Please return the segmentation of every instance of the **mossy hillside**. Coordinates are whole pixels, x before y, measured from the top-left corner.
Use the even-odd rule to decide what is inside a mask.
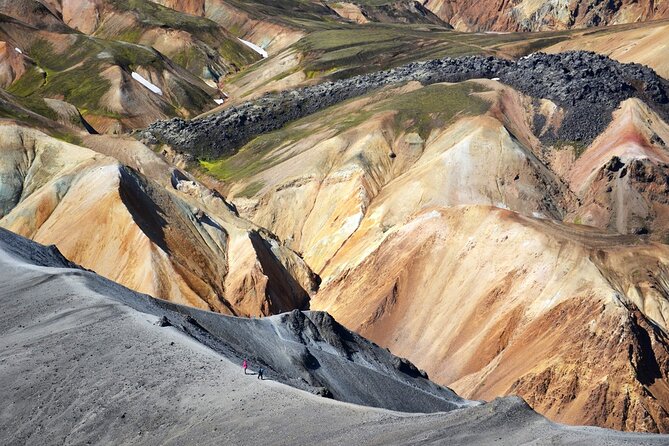
[[[0,118],[9,119],[19,122],[29,127],[39,129],[58,139],[75,144],[81,145],[82,140],[76,133],[76,131],[71,130],[56,122],[58,117],[56,112],[48,106],[44,100],[38,97],[33,97],[25,98],[14,96],[8,93],[0,94]]]
[[[520,33],[499,35],[462,33],[446,30],[440,27],[390,24],[370,24],[356,27],[344,25],[312,32],[295,44],[294,48],[304,55],[300,67],[310,78],[323,77],[330,79],[339,79],[394,67],[415,61],[440,58],[484,54],[506,57],[510,55],[521,55],[534,52],[568,38],[568,33],[538,33],[536,37],[531,39]]]
[[[330,9],[319,2],[307,0],[227,0],[226,2],[235,8],[245,12],[251,17],[262,20],[265,20],[292,28],[307,31],[312,31],[330,28],[340,25],[345,21]]]
[[[257,137],[243,147],[234,155],[214,160],[201,160],[200,165],[211,175],[223,181],[235,181],[252,176],[281,162],[285,159],[274,152],[309,135],[312,129],[299,129],[299,121],[294,125],[290,125],[280,130],[262,135]]]
[[[21,77],[13,82],[6,90],[17,96],[26,97],[31,95],[37,91],[46,81],[46,73],[37,67],[30,67]]]
[[[81,35],[77,35],[73,46],[74,50],[59,54],[50,43],[42,39],[37,39],[27,51],[43,71],[42,77],[32,75],[24,80],[20,79],[8,89],[13,92],[24,93],[26,97],[60,97],[79,108],[83,115],[92,114],[119,119],[123,117],[109,111],[101,104],[101,100],[111,87],[111,83],[99,74],[110,66],[117,65],[127,72],[134,71],[141,67],[161,72],[168,68],[168,62],[157,52],[141,45],[112,41]],[[185,82],[175,82],[175,104],[164,112],[175,117],[179,108],[200,110],[210,99],[207,95]]]
[[[47,74],[67,70],[79,64],[88,63],[103,65],[108,64],[115,64],[128,69],[135,68],[141,66],[161,69],[165,68],[165,63],[159,53],[152,49],[141,45],[102,39],[83,35],[72,35],[73,43],[63,52],[57,52],[52,44],[44,39],[36,39],[28,50],[28,53]]]
[[[254,181],[249,183],[245,188],[235,195],[240,197],[249,198],[255,195],[264,187],[265,183],[262,181]]]
[[[29,96],[25,97],[8,94],[6,99],[0,98],[0,107],[2,110],[2,116],[6,118],[14,119],[31,124],[35,123],[34,117],[30,115],[27,111],[34,113],[48,119],[55,121],[58,117],[56,112],[51,108],[47,104],[40,96]]]
[[[136,25],[125,29],[120,32],[116,29],[107,29],[104,24],[96,31],[96,35],[112,40],[117,40],[134,43],[140,43],[145,32],[156,28],[180,30],[189,33],[193,39],[192,47],[175,54],[167,54],[177,63],[188,69],[196,75],[200,75],[209,61],[210,56],[205,48],[208,47],[221,57],[226,65],[236,70],[259,59],[259,55],[222,29],[218,24],[206,18],[188,15],[162,6],[152,2],[131,0],[113,0],[112,6],[122,13],[132,14],[137,20]]]
[[[186,14],[163,6],[153,2],[142,0],[110,0],[110,4],[118,11],[131,13],[136,16],[143,27],[151,28],[156,27],[178,29],[193,33],[217,29],[218,25],[214,22],[205,18]]]
[[[481,115],[489,109],[489,103],[473,94],[486,90],[474,82],[464,82],[451,85],[435,84],[410,92],[374,101],[352,113],[343,111],[351,101],[357,101],[361,98],[355,98],[296,121],[279,130],[258,136],[233,155],[213,160],[202,160],[199,165],[209,174],[223,181],[230,182],[242,181],[284,161],[291,154],[284,154],[282,149],[315,133],[332,129],[332,135],[342,133],[363,123],[377,114],[384,112],[395,112],[393,124],[396,134],[416,131],[424,140],[434,128],[448,124],[459,117]],[[378,92],[369,94],[368,98],[377,98]]]

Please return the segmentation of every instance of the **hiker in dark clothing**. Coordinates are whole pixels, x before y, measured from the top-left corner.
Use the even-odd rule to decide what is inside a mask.
[[[257,378],[262,380],[263,378],[264,380],[264,372],[263,368],[259,368],[258,371]]]

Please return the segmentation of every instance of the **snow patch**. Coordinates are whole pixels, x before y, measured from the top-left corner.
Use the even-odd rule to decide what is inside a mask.
[[[495,78],[490,79],[493,81],[500,81],[500,78],[499,77],[495,77]]]
[[[268,53],[266,50],[259,46],[251,42],[238,38],[238,40],[255,51],[259,54],[264,58],[268,58]]]
[[[15,50],[17,53],[22,54],[23,54],[22,50],[20,48],[16,47]]]
[[[214,102],[219,105],[223,104],[226,101],[223,99],[214,99]]]
[[[438,211],[437,210],[433,210],[429,212],[421,215],[414,219],[415,222],[422,222],[428,220],[441,218],[442,214]]]
[[[364,216],[362,212],[359,212],[346,218],[342,226],[338,232],[346,234],[352,234],[359,226]]]
[[[132,72],[132,78],[139,82],[141,84],[154,93],[162,96],[163,94],[162,90],[158,87],[143,77],[139,74],[135,72]]]

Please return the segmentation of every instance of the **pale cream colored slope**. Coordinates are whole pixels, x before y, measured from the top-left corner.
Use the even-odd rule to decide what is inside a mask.
[[[409,102],[421,88],[416,84],[373,95],[336,108],[331,117],[323,116],[309,136],[271,150],[264,158],[283,160],[230,188],[230,194],[243,214],[261,226],[266,227],[303,254],[306,262],[326,280],[337,269],[359,261],[388,228],[402,223],[410,215],[421,209],[438,205],[484,204],[512,209],[526,214],[560,219],[566,211],[569,192],[564,184],[515,138],[499,120],[489,116],[462,117],[436,126],[424,140],[405,123],[398,125],[394,110],[383,107],[389,96],[400,103],[404,94]],[[333,136],[338,124],[336,120],[362,109],[370,113],[362,122]],[[236,196],[254,182],[265,185],[252,200]],[[434,94],[449,94],[455,86],[434,86]],[[493,102],[499,91],[480,93]],[[301,128],[314,128],[313,124],[306,123],[297,125],[296,131]],[[348,238],[356,239],[347,245]]]
[[[176,177],[171,191],[109,158],[86,149],[58,141],[39,132],[15,126],[0,126],[2,134],[2,152],[0,202],[2,226],[46,244],[56,244],[66,257],[109,278],[139,291],[177,302],[212,310],[243,315],[257,315],[274,313],[308,305],[309,293],[314,286],[311,272],[298,256],[273,239],[271,234],[237,217],[213,196],[205,194],[198,184],[184,177]]]
[[[334,10],[338,15],[351,21],[360,24],[364,24],[369,23],[369,21],[362,12],[361,8],[358,4],[347,2],[335,2],[327,5]]]
[[[488,399],[513,392],[522,395],[536,410],[562,422],[651,431],[669,429],[668,349],[666,323],[669,313],[667,281],[669,248],[586,228],[535,220],[499,208],[469,206],[427,209],[385,234],[384,240],[360,264],[337,275],[323,286],[312,303],[312,308],[328,311],[346,325],[424,368],[435,381],[448,385],[467,397]],[[643,313],[664,328],[656,328]]]

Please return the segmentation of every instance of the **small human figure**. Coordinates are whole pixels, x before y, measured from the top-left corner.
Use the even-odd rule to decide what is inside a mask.
[[[246,359],[244,359],[242,365],[243,370],[245,375],[247,374],[247,371],[248,363]]]
[[[259,368],[258,371],[257,378],[263,380],[264,378],[264,372],[263,368]]]

